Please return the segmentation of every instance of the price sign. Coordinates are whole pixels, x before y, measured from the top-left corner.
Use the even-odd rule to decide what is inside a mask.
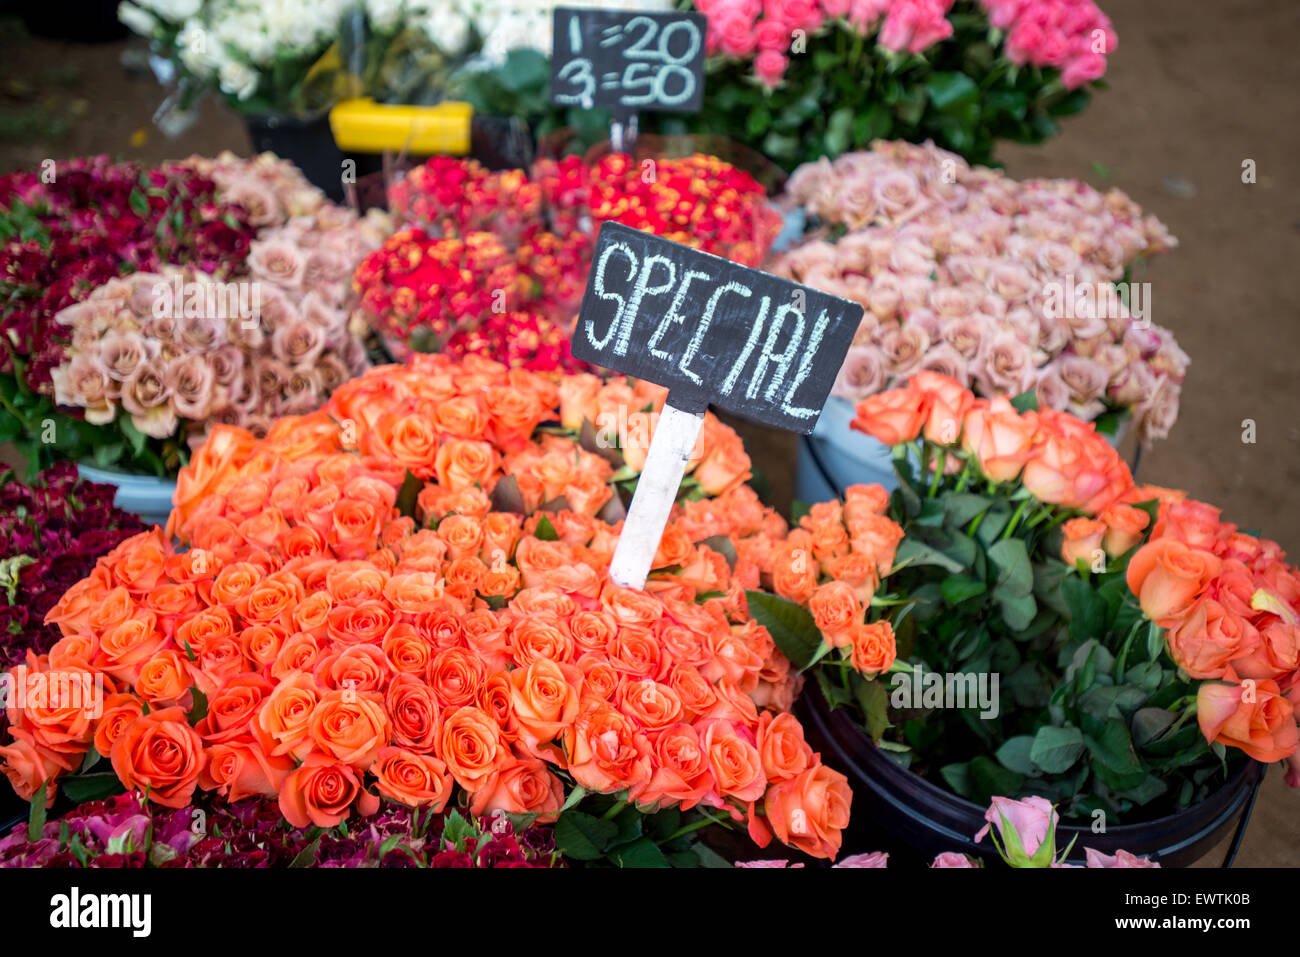
[[[577,358],[668,387],[669,391],[611,567],[611,577],[620,585],[642,588],[707,409],[711,405],[760,423],[806,434],[813,431],[864,311],[857,304],[613,222],[602,225],[571,349]]]
[[[697,112],[702,104],[706,19],[702,14],[681,12],[651,13],[557,7],[554,11],[554,36],[551,79],[551,101],[558,105],[586,108],[609,107],[616,116],[630,116],[641,111]]]

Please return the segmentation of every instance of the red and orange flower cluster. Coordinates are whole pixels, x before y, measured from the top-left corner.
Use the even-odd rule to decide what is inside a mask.
[[[569,355],[567,330],[585,289],[595,233],[603,221],[617,221],[754,267],[761,262],[780,228],[780,216],[767,204],[763,188],[746,173],[710,156],[637,162],[625,154],[610,154],[591,164],[578,157],[538,161],[531,175],[523,170],[490,172],[474,161],[435,157],[390,188],[390,209],[410,225],[362,263],[354,278],[363,318],[382,333],[400,359],[414,351],[484,355],[535,370],[576,370],[582,366]]]
[[[1145,616],[1164,630],[1169,656],[1189,677],[1199,680],[1196,715],[1205,739],[1238,748],[1259,761],[1288,760],[1288,783],[1300,787],[1296,709],[1300,702],[1300,576],[1275,542],[1260,539],[1222,521],[1219,509],[1187,498],[1184,492],[1136,484],[1118,454],[1090,425],[1057,410],[1017,411],[1006,398],[978,399],[949,377],[920,372],[904,388],[874,395],[861,403],[853,427],[891,446],[921,437],[940,445],[961,448],[993,482],[1019,482],[1039,501],[1082,513],[1063,524],[1062,558],[1071,565],[1102,552],[1109,560],[1128,558],[1125,577]],[[1157,519],[1148,536],[1149,515],[1136,504],[1158,501]]]
[[[185,548],[156,529],[123,542],[49,614],[65,636],[45,656],[30,656],[24,681],[56,671],[100,676],[109,692],[101,715],[31,705],[11,710],[12,740],[0,750],[2,769],[24,797],[79,767],[92,743],[127,786],[170,808],[186,805],[198,787],[228,798],[275,794],[290,824],[328,826],[374,811],[381,797],[410,805],[442,807],[459,791],[475,816],[503,810],[553,819],[574,787],[621,795],[646,811],[668,806],[715,808],[743,822],[762,843],[775,835],[815,856],[835,856],[848,815],[848,783],[812,753],[789,710],[799,682],[766,630],[749,617],[744,591],[771,579],[787,526],[742,483],[749,469],[703,471],[717,449],[739,440],[716,420],[706,427],[693,477],[702,492],[676,507],[645,591],[611,584],[607,569],[622,525],[595,516],[614,502],[612,449],[589,450],[560,424],[632,404],[652,415],[660,389],[585,376],[560,381],[479,359],[416,356],[408,366],[376,369],[339,389],[321,412],[281,419],[261,441],[234,427],[218,427],[181,475],[169,529]]]

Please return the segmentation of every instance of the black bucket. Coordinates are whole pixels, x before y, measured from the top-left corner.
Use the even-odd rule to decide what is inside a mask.
[[[312,184],[323,190],[331,201],[341,202],[344,196],[343,179],[343,154],[336,145],[327,114],[310,119],[273,114],[246,117],[246,125],[255,152],[272,152],[281,158],[292,161]]]
[[[946,790],[889,760],[844,710],[830,709],[815,680],[808,681],[795,709],[812,749],[820,752],[825,763],[848,777],[853,796],[850,826],[845,834],[842,855],[884,850],[891,853],[891,863],[928,864],[941,852],[959,852],[994,862],[998,857],[989,836],[977,845],[972,838],[985,824],[985,809]],[[1165,867],[1186,867],[1208,854],[1227,834],[1245,811],[1242,831],[1266,766],[1250,759],[1233,772],[1226,783],[1203,802],[1178,813],[1142,823],[1110,826],[1102,833],[1093,833],[1089,826],[1057,826],[1058,850],[1078,838],[1068,860],[1082,864],[1085,846],[1110,855],[1121,849],[1150,858]],[[1229,865],[1242,835],[1241,829],[1223,865]]]

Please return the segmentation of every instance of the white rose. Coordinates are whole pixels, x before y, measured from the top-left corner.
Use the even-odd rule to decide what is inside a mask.
[[[445,55],[454,56],[462,53],[468,44],[470,23],[464,15],[444,9],[435,11],[428,21],[424,24],[424,31],[429,38]]]
[[[126,25],[135,33],[147,37],[152,36],[158,25],[158,20],[150,13],[131,3],[124,2],[119,5],[117,12],[119,21]]]
[[[260,78],[260,74],[246,63],[232,58],[221,63],[218,72],[220,87],[225,94],[236,96],[240,101],[249,99],[256,91]]]
[[[366,12],[372,26],[376,29],[386,31],[392,31],[399,27],[406,13],[404,0],[366,0],[365,6]]]

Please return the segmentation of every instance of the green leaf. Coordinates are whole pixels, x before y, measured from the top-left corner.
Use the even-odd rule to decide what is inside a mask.
[[[319,847],[323,835],[317,837],[297,854],[288,866],[290,869],[300,869],[312,867],[315,863]]]
[[[121,429],[123,434],[127,439],[133,454],[139,457],[143,452],[149,438],[135,426],[130,416],[125,414],[119,414],[113,423]]]
[[[41,840],[47,816],[47,810],[46,806],[48,781],[44,781],[31,797],[28,824],[28,841],[34,843]]]
[[[78,804],[95,800],[100,800],[126,791],[114,772],[101,772],[99,773],[72,776],[61,780],[60,791],[63,796]]]
[[[985,581],[963,576],[953,575],[945,578],[941,585],[941,590],[945,601],[950,605],[955,605],[984,593],[986,589]]]
[[[845,106],[834,111],[828,120],[824,141],[829,155],[834,156],[844,153],[850,145],[850,137],[854,115],[852,107]]]
[[[1027,411],[1037,411],[1038,407],[1037,396],[1035,390],[1029,390],[1010,399],[1012,406],[1019,412],[1023,413]]]
[[[1048,774],[1062,774],[1074,765],[1085,749],[1084,737],[1077,727],[1055,727],[1051,725],[1040,727],[1035,735],[1029,757],[1031,761]]]
[[[1009,538],[997,542],[987,550],[987,556],[998,571],[998,579],[994,587],[995,594],[999,593],[1017,597],[1029,596],[1032,591],[1033,585],[1033,570],[1024,541],[1017,538]]]
[[[624,868],[667,868],[671,866],[668,860],[655,842],[643,836],[629,844],[618,847],[611,852],[610,857],[617,866]],[[633,812],[639,816],[639,812]]]
[[[1140,747],[1144,747],[1162,736],[1174,723],[1178,717],[1177,713],[1165,709],[1151,707],[1140,709],[1134,714],[1132,724],[1132,737],[1135,744]]]
[[[454,810],[444,819],[441,840],[444,846],[449,843],[455,851],[464,851],[468,840],[477,836],[477,831],[473,824],[463,816],[458,810]]]
[[[207,715],[208,709],[208,701],[206,695],[196,687],[191,687],[190,690],[193,700],[192,708],[186,713],[186,718],[191,727],[196,725]]]
[[[969,770],[969,762],[949,764],[941,768],[939,772],[952,791],[963,797],[971,798],[972,788]]]
[[[1097,720],[1084,716],[1086,729],[1090,722],[1092,729],[1084,738],[1093,761],[1093,769],[1102,782],[1114,790],[1125,790],[1139,786],[1146,777],[1146,773],[1136,755],[1128,728],[1121,719],[1109,719],[1098,728]]]
[[[1003,621],[1013,633],[1021,632],[1028,628],[1034,620],[1037,614],[1037,606],[1033,595],[1011,595],[995,593]]]
[[[777,646],[797,670],[802,671],[810,665],[822,644],[822,636],[809,612],[797,604],[775,595],[759,591],[746,591],[749,614],[761,625],[766,628]]]
[[[930,565],[940,567],[951,573],[956,574],[963,572],[966,567],[960,562],[944,554],[937,549],[925,544],[914,538],[908,537],[901,542],[896,552],[894,568],[897,569],[905,565],[914,566]]]
[[[962,72],[935,72],[928,78],[926,85],[931,103],[940,111],[950,111],[962,105],[978,102],[980,90],[973,80]]]
[[[560,816],[554,827],[554,837],[557,848],[564,856],[575,860],[586,861],[598,860],[604,856],[605,850],[618,833],[618,827],[614,822],[603,820],[576,810],[569,810]]]
[[[400,514],[405,517],[416,519],[418,497],[424,483],[410,471],[407,470],[397,496],[395,505]]]
[[[1016,773],[1028,776],[1033,776],[1040,772],[1030,757],[1031,751],[1034,744],[1034,737],[1027,735],[1018,735],[1006,740],[998,749],[994,756],[1004,767]]]
[[[975,493],[952,493],[942,496],[943,505],[952,524],[956,526],[966,526],[977,516],[987,511],[992,504],[991,500]]]
[[[889,726],[887,713],[889,700],[888,692],[880,681],[867,679],[855,674],[853,683],[855,698],[864,715],[866,728],[873,741],[879,743],[884,732]]]
[[[547,516],[543,515],[540,518],[534,530],[534,536],[540,540],[549,541],[557,541],[559,537],[558,533],[553,525]]]
[[[987,757],[980,755],[970,761],[970,777],[972,789],[977,803],[988,804],[993,796],[1010,796],[1015,794],[1023,783],[1023,776],[1001,766]]]

